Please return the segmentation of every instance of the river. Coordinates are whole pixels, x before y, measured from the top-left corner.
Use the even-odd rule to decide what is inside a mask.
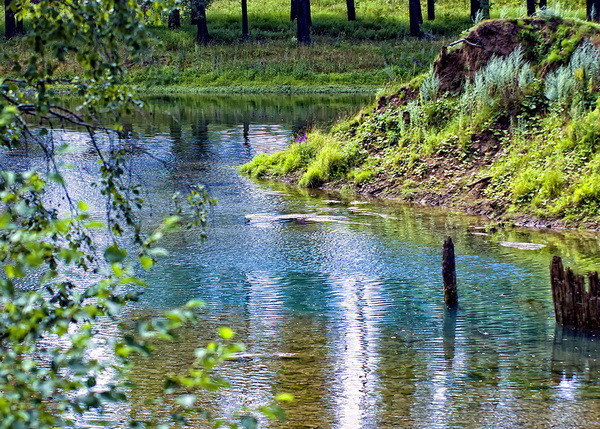
[[[230,381],[233,387],[203,399],[206,408],[219,415],[246,406],[260,406],[276,393],[291,392],[297,400],[286,407],[289,421],[266,426],[293,428],[431,428],[600,427],[600,338],[570,332],[555,325],[547,270],[552,256],[559,255],[579,272],[600,269],[600,234],[570,231],[541,231],[490,226],[488,220],[446,210],[297,189],[276,183],[257,183],[237,174],[236,167],[256,155],[282,149],[308,126],[320,126],[354,113],[371,99],[362,96],[238,97],[163,97],[148,100],[146,112],[125,124],[138,143],[168,164],[142,157],[131,162],[145,188],[147,222],[151,224],[167,212],[169,193],[174,189],[185,190],[188,182],[202,183],[219,202],[210,210],[208,240],[180,232],[165,239],[170,255],[150,273],[150,286],[139,301],[122,313],[125,322],[177,306],[196,298],[206,301],[200,323],[183,328],[178,342],[158,345],[156,356],[136,359],[129,404],[111,407],[107,416],[112,426],[124,426],[129,419],[150,419],[168,416],[169,406],[152,400],[161,389],[163,375],[179,373],[193,361],[193,350],[213,337],[216,326],[230,325],[248,349],[240,359],[224,364],[219,373]],[[444,308],[441,275],[441,245],[446,236],[452,237],[456,246],[459,307],[455,312]],[[509,247],[514,242],[544,245],[535,251]],[[108,323],[104,335],[111,336],[124,329]],[[82,184],[86,171],[78,172]]]

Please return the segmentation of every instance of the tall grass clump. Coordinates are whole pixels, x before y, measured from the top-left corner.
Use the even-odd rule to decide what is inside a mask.
[[[430,101],[434,101],[439,93],[440,89],[440,80],[433,70],[430,70],[427,74],[422,83],[420,87],[419,94],[422,102],[425,103]]]
[[[239,167],[240,172],[254,178],[263,178],[287,176],[291,175],[297,176],[299,185],[305,187],[315,187],[325,182],[341,178],[356,165],[358,150],[358,146],[345,144],[334,136],[318,131],[314,131],[297,139],[290,146],[287,150],[268,155],[264,154],[259,155],[250,162]]]

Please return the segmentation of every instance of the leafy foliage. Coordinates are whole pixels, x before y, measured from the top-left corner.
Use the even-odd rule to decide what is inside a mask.
[[[129,182],[126,160],[133,150],[119,139],[119,116],[140,103],[125,83],[124,61],[133,61],[149,45],[141,8],[136,1],[99,0],[94,2],[14,0],[20,15],[32,26],[24,41],[33,49],[28,57],[3,53],[12,70],[12,77],[0,78],[0,140],[6,150],[19,146],[35,145],[44,154],[47,167],[41,171],[0,171],[0,358],[0,428],[53,428],[77,425],[86,412],[93,409],[102,412],[107,403],[127,400],[123,389],[124,375],[133,353],[152,354],[153,341],[173,339],[179,327],[194,320],[199,302],[192,302],[155,320],[138,322],[136,334],[111,340],[111,359],[100,360],[93,357],[100,322],[116,319],[125,305],[138,297],[136,291],[146,283],[135,274],[137,268],[150,269],[165,250],[159,247],[162,236],[180,228],[195,229],[201,236],[205,227],[207,206],[212,202],[203,188],[197,185],[186,198],[175,194],[172,214],[151,232],[143,231],[139,212],[143,204],[139,185]],[[72,199],[55,155],[69,148],[54,146],[53,129],[67,125],[79,127],[87,132],[99,165],[96,185],[107,202],[104,223],[91,216],[86,202]],[[198,362],[187,374],[169,381],[168,390],[187,389],[176,400],[184,408],[198,409],[189,388],[213,390],[227,384],[212,375],[213,368],[243,347],[232,342],[233,332],[223,327],[220,331],[220,339],[197,351]],[[249,411],[228,419],[216,420],[215,425],[252,427],[257,418]],[[49,204],[48,191],[59,188],[68,204],[66,213]],[[65,108],[59,95],[65,89],[82,97],[81,105],[74,109]],[[77,63],[77,78],[56,77],[56,71],[66,63]],[[108,243],[100,245],[94,230],[105,227],[109,235]],[[280,415],[276,405],[270,405],[260,412],[268,416]],[[99,383],[100,376],[116,372],[109,383]],[[161,422],[130,422],[138,428]],[[156,10],[168,10],[170,4],[156,2]],[[175,422],[186,422],[182,415],[173,415]],[[111,127],[101,126],[108,117]]]

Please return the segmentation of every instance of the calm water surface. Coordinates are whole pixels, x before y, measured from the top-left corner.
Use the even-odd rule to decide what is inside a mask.
[[[214,328],[225,324],[234,328],[247,347],[247,354],[223,366],[220,373],[231,381],[234,387],[202,401],[218,415],[245,406],[258,406],[275,393],[292,392],[298,400],[287,408],[289,422],[270,426],[293,428],[425,428],[600,427],[600,339],[567,332],[555,326],[548,275],[550,258],[557,253],[580,272],[600,269],[600,235],[588,233],[496,229],[485,229],[487,220],[437,209],[427,209],[372,200],[356,200],[289,188],[279,184],[257,183],[239,175],[234,168],[257,154],[282,149],[307,126],[326,123],[342,115],[354,114],[368,99],[357,97],[271,97],[240,97],[168,98],[151,100],[145,115],[134,118],[128,126],[138,136],[134,139],[168,164],[142,157],[133,161],[138,177],[148,188],[147,222],[151,224],[167,211],[169,193],[191,181],[204,183],[219,203],[212,209],[207,242],[183,233],[169,237],[166,244],[172,254],[152,272],[151,285],[139,302],[125,312],[125,320],[160,312],[199,297],[207,302],[202,323],[183,329],[179,342],[159,346],[155,358],[139,359],[131,377],[137,384],[130,403],[111,410],[112,425],[121,426],[130,418],[149,419],[167,415],[170,407],[151,401],[161,389],[163,375],[180,372],[193,361],[193,350],[214,336]],[[456,312],[444,309],[441,282],[441,242],[450,235],[456,246],[460,306]],[[508,241],[544,244],[541,250],[521,250],[501,244]],[[118,327],[106,326],[106,335],[114,335]],[[86,172],[77,173],[84,184]],[[316,222],[306,218],[320,214]]]

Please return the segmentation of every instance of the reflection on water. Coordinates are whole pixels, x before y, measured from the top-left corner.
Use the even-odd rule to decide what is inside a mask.
[[[437,209],[427,209],[372,200],[350,201],[312,191],[294,190],[280,184],[258,184],[237,175],[235,167],[258,153],[282,149],[306,124],[331,121],[343,110],[350,113],[365,99],[293,98],[201,98],[156,99],[148,103],[148,114],[131,118],[132,143],[140,145],[168,164],[140,156],[130,160],[137,177],[149,187],[147,223],[155,222],[168,209],[164,203],[173,189],[185,189],[182,179],[205,183],[219,202],[211,214],[209,238],[206,244],[182,233],[171,236],[166,243],[172,254],[152,272],[151,286],[138,304],[123,315],[124,323],[200,297],[208,303],[200,324],[183,328],[179,342],[158,345],[156,357],[137,358],[130,403],[110,412],[113,422],[166,417],[171,409],[158,397],[164,375],[180,372],[193,362],[193,350],[210,339],[216,327],[226,324],[233,327],[247,346],[247,354],[221,368],[221,373],[233,382],[233,388],[202,399],[204,406],[218,413],[263,403],[278,392],[292,392],[298,400],[288,408],[289,421],[273,427],[307,428],[484,427],[600,427],[600,339],[555,329],[548,276],[550,257],[557,253],[579,272],[600,268],[600,235],[589,233],[488,228],[484,219]],[[460,306],[455,312],[444,309],[441,282],[441,244],[446,236],[452,236],[456,247]],[[70,173],[80,184],[72,188],[76,198],[95,199],[87,184],[94,171],[84,150],[68,156],[79,167]],[[535,251],[502,246],[503,241],[537,243],[545,246]],[[34,157],[25,161],[35,166]]]

